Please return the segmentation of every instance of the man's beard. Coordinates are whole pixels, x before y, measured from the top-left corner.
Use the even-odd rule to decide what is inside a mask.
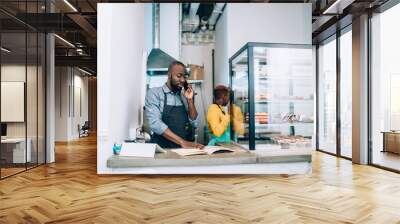
[[[171,85],[172,87],[172,91],[175,92],[180,92],[182,88],[182,87],[177,84],[173,84]]]

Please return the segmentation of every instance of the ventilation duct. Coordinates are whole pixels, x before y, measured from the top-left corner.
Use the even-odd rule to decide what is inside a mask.
[[[168,66],[174,61],[176,61],[177,60],[160,49],[160,7],[159,3],[153,3],[152,13],[153,25],[152,29],[153,37],[153,48],[150,53],[147,60],[147,71],[148,75],[163,75],[167,74],[168,70]]]

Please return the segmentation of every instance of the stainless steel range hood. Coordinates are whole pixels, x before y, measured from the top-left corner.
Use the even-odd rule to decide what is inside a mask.
[[[147,71],[148,75],[166,75],[168,71],[168,67],[173,61],[177,60],[160,49],[160,7],[159,3],[153,3],[152,13],[153,25],[152,29],[153,35],[153,48],[150,53],[147,60]]]

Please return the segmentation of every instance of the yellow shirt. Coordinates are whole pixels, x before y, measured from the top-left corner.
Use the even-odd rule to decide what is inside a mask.
[[[240,107],[237,106],[233,104],[232,106],[233,114],[232,120],[233,124],[233,129],[235,133],[242,135],[244,134],[244,121],[243,114],[241,111]]]
[[[208,109],[207,115],[207,119],[208,127],[212,134],[216,136],[216,137],[220,137],[226,130],[229,124],[230,120],[230,115],[221,107],[220,107],[216,104],[212,104]],[[232,119],[233,125],[233,129],[236,133],[240,134],[244,134],[243,119],[243,115],[239,107],[235,105],[232,105],[233,115]]]
[[[208,109],[207,115],[207,119],[208,127],[212,134],[218,137],[220,137],[226,130],[228,126],[230,121],[230,117],[228,113],[221,107],[221,108],[216,104],[212,104]],[[224,110],[225,114],[223,112]]]

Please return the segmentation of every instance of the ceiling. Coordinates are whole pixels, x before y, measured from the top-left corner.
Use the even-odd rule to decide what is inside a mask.
[[[46,5],[46,0],[0,0],[0,19],[2,32],[16,33],[23,30],[27,27],[42,32],[55,32],[60,38],[56,37],[56,65],[68,65],[85,67],[96,72],[97,8],[97,3],[154,2],[149,0],[145,1],[122,0],[47,0],[47,8]],[[313,15],[312,19],[313,27],[313,39],[316,40],[322,36],[329,35],[324,33],[331,27],[335,25],[337,21],[347,16],[353,16],[366,10],[371,9],[380,5],[388,0],[340,0],[340,4],[336,4],[335,7],[329,7],[335,4],[335,0],[269,0],[265,1],[253,0],[251,1],[227,1],[230,2],[258,2],[281,3],[312,3]],[[208,32],[211,36],[216,26],[211,21],[217,23],[219,16],[224,9],[224,2],[201,1],[200,3],[192,3],[189,1],[183,1],[182,6],[183,24],[185,25],[185,18],[191,18],[183,28],[181,33],[192,35],[192,34]],[[13,35],[16,36],[15,41],[19,41],[18,33]],[[13,34],[8,34],[6,38],[12,38]],[[180,2],[178,1],[158,1],[161,2]],[[333,8],[335,10],[325,11],[329,8]],[[199,18],[193,20],[194,16]],[[324,14],[324,11],[329,12]]]

